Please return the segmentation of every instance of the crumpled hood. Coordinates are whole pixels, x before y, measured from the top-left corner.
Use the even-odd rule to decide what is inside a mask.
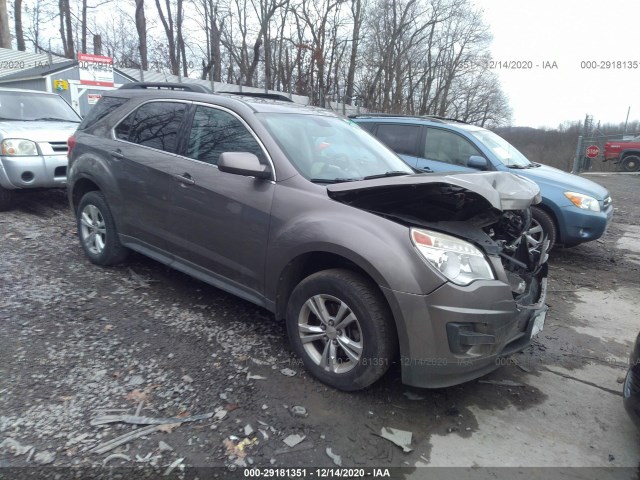
[[[37,142],[66,142],[69,137],[73,135],[79,124],[74,122],[50,121],[4,121],[0,123],[0,138],[21,138],[31,140]]]
[[[326,187],[331,198],[337,198],[360,191],[370,193],[375,190],[388,191],[399,189],[405,190],[428,184],[448,184],[457,186],[479,194],[487,200],[493,207],[503,211],[508,210],[522,210],[541,201],[540,190],[536,183],[523,177],[507,172],[478,172],[474,173],[446,174],[442,175],[434,174],[419,174],[331,184]]]

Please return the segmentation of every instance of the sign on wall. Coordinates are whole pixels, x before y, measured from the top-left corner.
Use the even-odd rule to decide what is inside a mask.
[[[84,85],[103,86],[114,86],[113,63],[113,58],[97,55],[78,53],[79,73],[80,83]]]
[[[69,89],[69,85],[67,80],[60,79],[56,79],[55,81],[54,79],[54,89],[57,91],[65,91]]]
[[[87,94],[87,100],[89,105],[95,105],[102,96],[101,94]]]

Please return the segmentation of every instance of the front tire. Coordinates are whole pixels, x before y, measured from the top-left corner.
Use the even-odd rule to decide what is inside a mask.
[[[640,171],[640,156],[636,155],[627,155],[622,159],[621,164],[621,169],[626,172],[635,172]]]
[[[330,269],[313,274],[303,280],[294,290],[289,300],[286,317],[288,337],[293,350],[302,360],[308,371],[322,382],[339,390],[352,391],[363,389],[375,382],[387,371],[397,352],[397,335],[389,308],[374,282],[362,275],[345,269]]]
[[[6,189],[0,186],[0,211],[7,211],[13,207],[14,203],[15,192],[12,190]]]
[[[79,239],[87,258],[93,263],[99,265],[112,265],[122,262],[126,257],[129,251],[120,243],[114,220],[104,196],[100,191],[91,191],[84,195],[79,204],[77,212],[77,226]]]
[[[552,249],[557,239],[557,230],[553,218],[543,210],[537,207],[531,207],[532,215],[532,221],[529,229],[526,234],[527,243],[530,251],[539,250],[543,239],[548,238],[549,242],[548,253]]]

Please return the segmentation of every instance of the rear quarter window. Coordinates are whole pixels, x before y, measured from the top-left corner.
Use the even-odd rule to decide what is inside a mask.
[[[84,130],[91,127],[118,108],[126,103],[129,99],[118,97],[103,96],[84,118],[77,130]]]
[[[413,156],[417,156],[417,144],[420,133],[420,127],[418,126],[399,124],[379,124],[378,128],[376,132],[376,137],[394,151],[399,154],[404,154]]]
[[[116,138],[140,145],[172,153],[176,153],[178,136],[185,119],[186,105],[179,102],[170,102],[157,101],[144,104],[124,119],[115,129]]]

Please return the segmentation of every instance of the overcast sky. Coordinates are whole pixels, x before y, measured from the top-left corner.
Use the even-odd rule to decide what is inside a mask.
[[[640,32],[640,2],[636,0],[539,0],[531,1],[517,0],[474,0],[484,11],[484,16],[492,31],[494,38],[491,49],[494,61],[531,61],[534,69],[526,70],[494,69],[500,79],[513,111],[513,125],[539,127],[557,127],[561,122],[582,120],[588,112],[596,121],[617,123],[625,121],[628,107],[632,107],[629,120],[640,119],[640,51],[638,39]],[[592,69],[580,68],[583,61],[599,62],[612,61],[636,61],[635,69]],[[557,62],[558,69],[542,69],[543,62]]]

